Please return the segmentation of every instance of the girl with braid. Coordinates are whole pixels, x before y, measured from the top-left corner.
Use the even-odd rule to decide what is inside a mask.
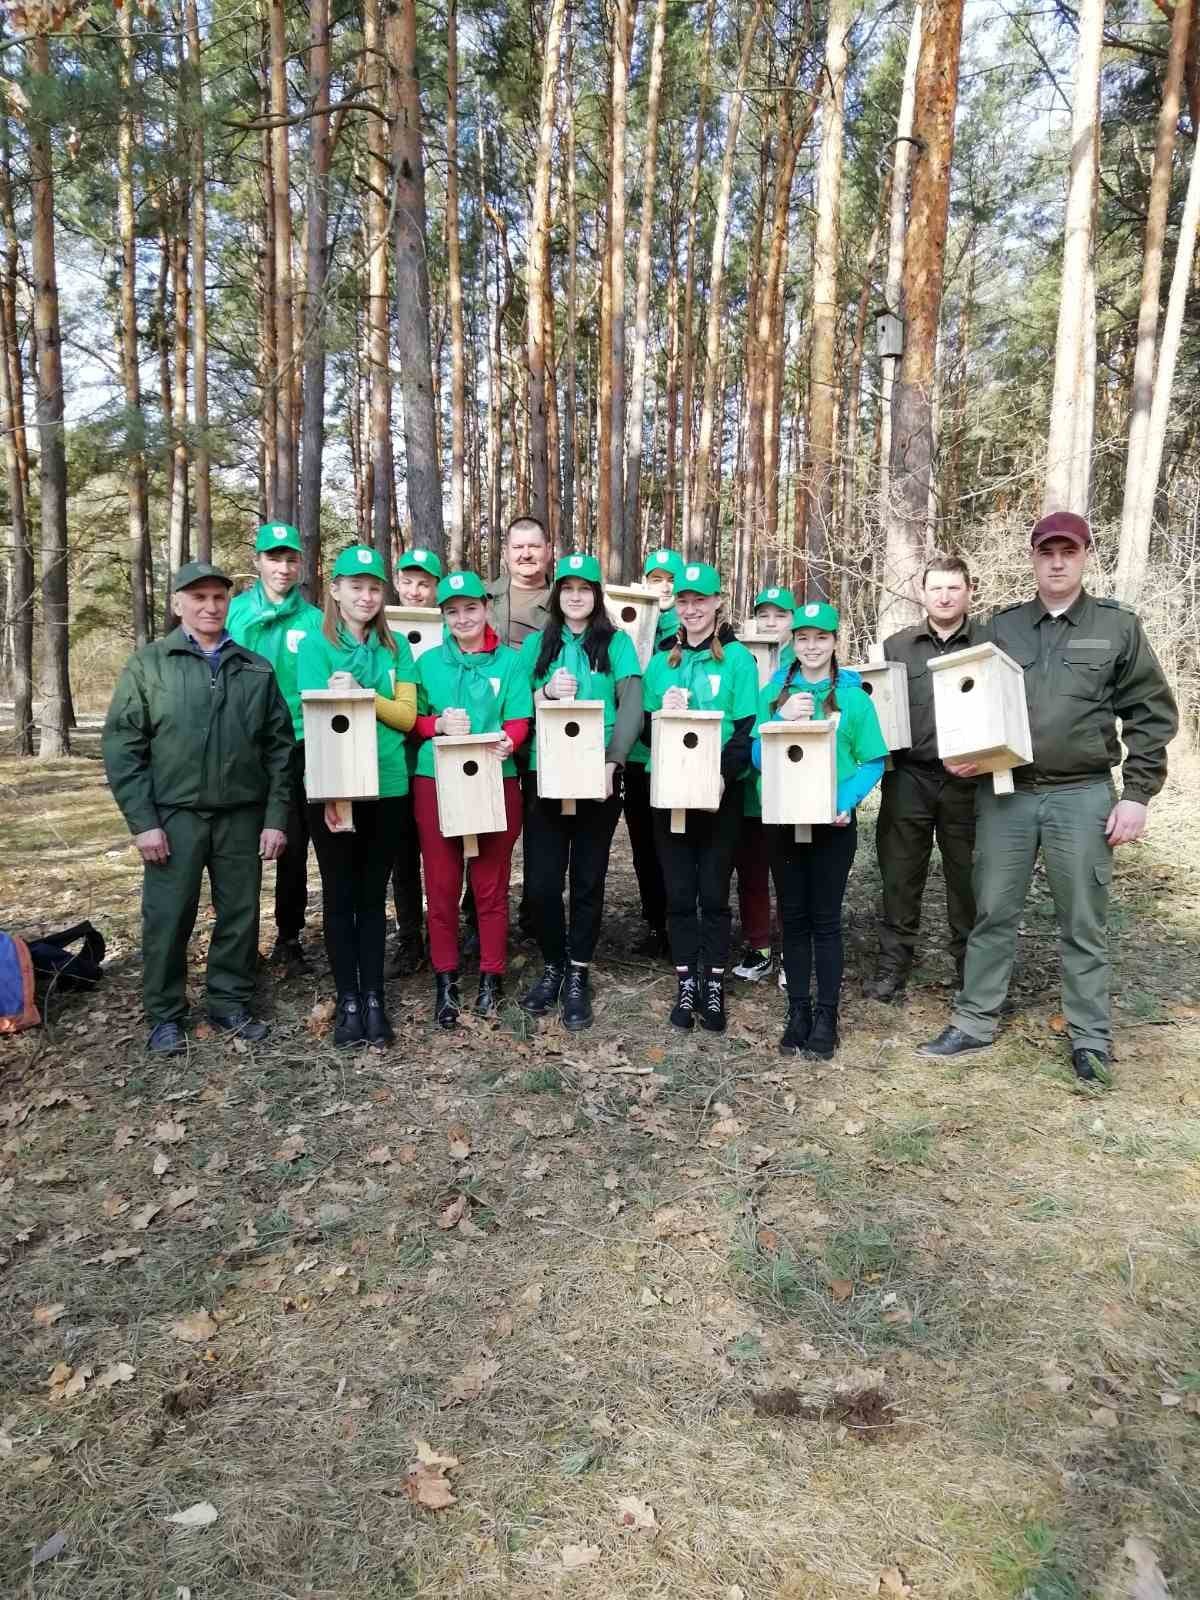
[[[833,824],[811,828],[811,843],[796,843],[792,827],[767,826],[768,845],[780,919],[789,1002],[787,1023],[779,1048],[781,1054],[803,1054],[813,1059],[830,1060],[838,1044],[838,1010],[844,960],[842,909],[857,840],[855,808],[882,779],[887,749],[873,704],[855,672],[838,669],[835,641],[840,620],[835,608],[822,601],[798,606],[793,617],[793,658],[779,669],[761,692],[751,760],[761,769],[761,725],[770,721],[839,718],[836,737],[837,773],[837,811]],[[816,974],[816,1006],[810,992],[814,966]]]

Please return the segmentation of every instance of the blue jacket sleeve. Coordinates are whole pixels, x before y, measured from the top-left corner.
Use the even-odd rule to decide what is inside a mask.
[[[885,761],[882,757],[863,763],[853,774],[838,785],[836,803],[839,814],[853,810],[871,791],[881,781],[885,768]]]
[[[762,743],[761,736],[755,736],[751,742],[751,760],[753,767],[757,770],[761,771],[762,765]]]

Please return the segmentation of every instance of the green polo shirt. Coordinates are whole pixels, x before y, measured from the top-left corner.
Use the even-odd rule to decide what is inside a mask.
[[[370,688],[387,699],[393,699],[396,683],[417,683],[415,665],[407,640],[397,636],[395,653],[386,650],[379,642],[377,635],[370,633],[364,646],[356,646],[352,640],[334,646],[318,628],[301,639],[298,654],[298,680],[300,689],[327,689],[330,676],[339,671],[351,671],[362,688]],[[403,796],[410,791],[405,735],[376,718],[376,725],[380,798]]]
[[[533,715],[532,691],[529,672],[520,654],[506,645],[498,644],[494,651],[475,654],[471,660],[479,663],[491,686],[496,701],[499,724],[516,719],[530,719]],[[418,687],[418,715],[436,715],[456,705],[460,667],[444,644],[422,654],[416,665],[416,680]],[[432,740],[420,740],[415,775],[431,778],[435,775]],[[510,756],[503,764],[503,774],[507,777],[517,776],[516,762]],[[471,732],[486,732],[487,728],[473,726]]]
[[[235,642],[263,656],[271,662],[279,686],[292,717],[294,734],[297,741],[303,740],[303,718],[297,674],[298,653],[301,640],[309,633],[319,632],[323,624],[322,612],[309,603],[296,585],[279,604],[271,602],[260,581],[231,601],[227,618],[227,630]]]
[[[867,762],[884,759],[889,754],[872,699],[857,682],[851,683],[843,672],[836,686],[836,709],[840,716],[836,737],[837,779],[839,785],[849,779]],[[793,679],[789,693],[810,693],[814,701],[813,720],[823,720],[829,713],[825,710],[830,692],[830,681],[809,682],[798,674]],[[773,705],[780,693],[780,674],[760,691],[754,737],[759,739],[762,723],[782,720]]]
[[[757,670],[753,657],[740,643],[733,641],[722,646],[723,659],[717,661],[710,647],[702,652],[688,651],[677,668],[670,665],[670,652],[658,651],[652,656],[644,675],[644,708],[647,713],[661,709],[666,690],[672,687],[689,687],[690,673],[699,670],[706,676],[709,698],[703,706],[691,701],[691,709],[720,710],[723,714],[721,743],[723,748],[731,736],[735,722],[754,716],[757,706]]]
[[[643,676],[636,650],[629,636],[617,629],[611,637],[609,645],[609,673],[600,673],[594,668],[590,669],[591,682],[587,693],[580,692],[579,698],[602,700],[604,705],[604,742],[607,749],[616,721],[616,686],[622,679]],[[521,647],[521,658],[535,691],[544,686],[558,669],[566,664],[561,651],[551,662],[546,672],[535,677],[534,672],[543,637],[541,632],[527,636]],[[530,770],[537,771],[536,738],[531,753]]]

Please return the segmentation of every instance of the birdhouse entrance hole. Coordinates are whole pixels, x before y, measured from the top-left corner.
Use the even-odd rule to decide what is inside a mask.
[[[333,716],[331,720],[331,727],[334,732],[341,734],[346,733],[350,727],[350,722],[348,717],[344,714],[338,713]]]
[[[975,687],[975,680],[970,677],[965,677],[960,684],[960,692],[965,693],[969,692]]]
[[[788,747],[788,759],[794,763],[801,761],[804,755],[804,751],[802,747],[796,743]]]
[[[564,732],[567,737],[573,738],[578,736],[580,732],[580,725],[574,721],[568,721],[564,727]]]
[[[683,737],[683,743],[686,749],[693,749],[697,748],[699,741],[698,735],[694,732],[686,732]]]
[[[471,777],[476,776],[479,770],[478,763],[473,760],[469,760],[464,763],[463,768],[464,775]]]
[[[637,617],[637,609],[631,605],[627,605],[622,608],[621,615],[622,620],[627,623],[632,623],[636,621]]]

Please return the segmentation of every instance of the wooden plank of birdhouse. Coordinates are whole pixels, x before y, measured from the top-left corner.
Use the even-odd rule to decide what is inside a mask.
[[[439,608],[388,606],[385,611],[386,620],[394,635],[405,639],[409,645],[415,660],[427,651],[441,644],[443,636],[443,617]]]
[[[635,647],[640,664],[644,671],[654,651],[660,612],[658,591],[647,585],[629,585],[625,586],[606,586],[604,592],[607,612],[615,627],[629,636]]]
[[[301,696],[305,738],[305,786],[308,799],[345,801],[378,797],[378,761],[374,690],[357,687],[350,691],[304,690]]]
[[[768,683],[778,667],[779,663],[781,642],[777,635],[763,630],[753,622],[748,622],[737,635],[738,641],[743,644],[754,658],[758,676],[759,689]]]
[[[465,857],[478,854],[478,834],[503,831],[507,825],[503,786],[502,763],[493,751],[503,735],[497,733],[441,735],[432,739],[440,831],[445,838],[462,838]]]
[[[992,643],[984,643],[929,661],[934,684],[934,704],[939,756],[944,760],[969,762],[992,775],[995,793],[1012,793],[1011,769],[1033,760],[1022,667]]]
[[[559,800],[565,815],[575,814],[577,800],[604,800],[605,794],[604,701],[555,700],[539,702],[536,713],[537,765],[537,790],[539,797]]]
[[[652,713],[651,768],[651,807],[671,811],[671,832],[685,832],[687,809],[716,811],[720,804],[720,764],[722,712],[713,710],[660,710]]]
[[[911,747],[911,721],[908,689],[907,666],[901,662],[889,662],[881,660],[849,665],[846,670],[852,670],[860,676],[864,692],[872,699],[888,751],[904,749]]]
[[[836,735],[840,713],[829,718],[817,720],[795,719],[764,723],[760,729],[762,756],[762,819],[766,825],[793,826],[797,842],[811,842],[811,826],[832,824],[836,815],[837,767]]]

